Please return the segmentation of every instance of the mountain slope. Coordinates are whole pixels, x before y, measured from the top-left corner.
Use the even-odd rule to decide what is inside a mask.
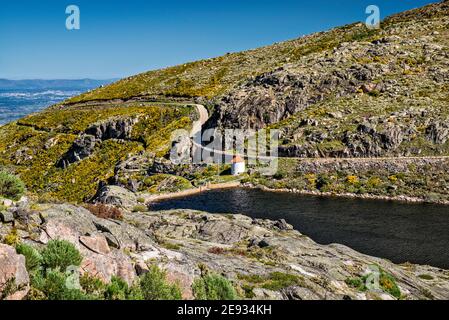
[[[73,98],[69,102],[82,102],[101,99],[128,98],[138,96],[204,97],[210,99],[228,91],[232,88],[250,78],[275,69],[288,63],[302,62],[314,53],[329,52],[342,43],[349,42],[370,41],[388,34],[402,33],[408,27],[413,26],[413,31],[407,31],[408,36],[416,37],[426,32],[426,28],[422,29],[419,25],[425,25],[427,20],[445,18],[448,14],[448,3],[438,3],[390,17],[383,22],[380,30],[368,30],[364,24],[358,23],[314,34],[290,41],[283,42],[270,46],[248,51],[230,54],[216,58],[188,63],[170,68],[143,73],[120,81],[109,86]],[[440,28],[445,28],[443,23]]]
[[[449,156],[449,2],[446,1],[396,15],[385,20],[380,30],[370,30],[360,23],[347,26],[258,49],[144,73],[86,93],[63,103],[0,128],[0,164],[21,176],[30,190],[43,196],[74,201],[83,201],[92,197],[100,183],[113,183],[138,191],[171,190],[170,185],[178,185],[182,188],[207,182],[217,172],[205,168],[175,168],[165,163],[154,164],[154,158],[166,155],[169,149],[171,131],[180,128],[189,129],[196,117],[194,108],[184,105],[195,102],[207,105],[212,113],[206,126],[226,128],[260,128],[268,126],[281,129],[282,135],[280,152],[283,157],[304,158],[347,158],[425,156]],[[437,190],[437,198],[449,199],[449,191],[442,187],[449,182],[447,161],[436,167],[431,181],[422,178],[425,169],[407,170],[407,181],[399,172],[374,165],[361,170],[337,172],[326,170],[325,184],[320,183],[319,168],[303,170],[294,160],[281,159],[280,181],[253,179],[256,184],[320,191],[398,195],[419,196]],[[295,177],[294,185],[282,176]],[[375,182],[376,188],[369,187],[376,178],[382,179]],[[166,101],[159,104],[148,101]],[[336,188],[329,187],[334,180]]]

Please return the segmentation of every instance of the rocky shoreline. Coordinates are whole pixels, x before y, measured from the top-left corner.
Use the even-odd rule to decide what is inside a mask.
[[[285,188],[281,189],[275,189],[271,188],[261,185],[254,185],[250,183],[246,183],[246,184],[241,185],[246,188],[262,190],[264,191],[278,193],[292,193],[302,195],[316,196],[320,197],[333,198],[346,198],[353,199],[374,200],[393,201],[409,203],[425,203],[443,205],[449,205],[449,201],[443,200],[433,201],[415,197],[401,196],[381,196],[365,194],[361,195],[352,193],[341,193],[341,194],[329,192],[311,191]]]
[[[219,274],[229,279],[242,299],[293,299],[297,300],[386,299],[449,299],[449,271],[427,266],[408,264],[398,265],[384,259],[367,256],[342,245],[320,245],[297,231],[283,220],[275,221],[254,219],[241,215],[220,215],[188,210],[176,210],[157,212],[133,212],[121,207],[123,215],[121,220],[99,218],[83,207],[66,204],[39,204],[26,202],[14,205],[1,213],[0,236],[3,239],[14,231],[18,241],[39,249],[54,239],[67,240],[78,248],[84,258],[79,271],[98,278],[107,283],[114,277],[119,277],[130,284],[155,265],[167,272],[169,282],[179,284],[184,299],[193,299],[192,284],[206,270]],[[25,262],[23,256],[16,254],[13,245],[0,245],[0,293],[6,282],[16,279],[19,290],[10,295],[9,299],[26,299],[30,291],[29,276],[24,266]],[[388,286],[381,281],[380,286],[374,288],[364,285],[374,270],[378,270],[380,277],[388,280]]]

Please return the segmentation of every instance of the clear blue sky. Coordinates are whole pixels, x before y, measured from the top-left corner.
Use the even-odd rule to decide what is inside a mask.
[[[22,79],[27,78],[59,79],[64,78],[116,78],[190,61],[217,56],[230,52],[240,51],[298,37],[302,35],[366,19],[365,9],[370,3],[380,6],[382,18],[393,13],[425,5],[437,0],[315,0],[309,1],[295,0],[105,0],[0,0],[0,78]],[[68,31],[65,27],[65,8],[71,4],[78,5],[81,11],[81,31]]]

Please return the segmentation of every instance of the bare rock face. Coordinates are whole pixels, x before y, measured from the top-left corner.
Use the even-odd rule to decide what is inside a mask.
[[[17,254],[14,248],[0,243],[0,298],[8,300],[22,300],[27,294],[29,290],[29,276],[25,266],[25,257]]]
[[[231,225],[225,221],[217,220],[213,220],[203,223],[199,229],[199,238],[206,241],[227,244],[233,244],[242,240],[248,237],[249,233],[248,229],[238,225]]]
[[[86,134],[81,134],[74,142],[70,149],[57,164],[57,167],[64,168],[68,167],[70,164],[78,162],[92,154],[96,146],[97,140],[94,136]]]
[[[108,121],[95,124],[90,127],[77,138],[67,153],[57,162],[56,166],[60,168],[67,168],[70,164],[75,163],[91,155],[94,151],[97,144],[103,141],[112,139],[125,140],[130,139],[133,126],[137,121],[137,118],[117,118],[108,120]]]
[[[137,277],[133,264],[129,256],[125,255],[122,251],[115,250],[107,254],[99,254],[86,248],[82,248],[81,253],[83,256],[83,260],[80,267],[82,272],[98,278],[108,284],[113,276],[119,277],[128,283],[128,285],[132,285]]]
[[[389,126],[382,130],[378,130],[373,126],[366,124],[362,124],[358,128],[356,133],[346,133],[343,139],[343,143],[347,146],[347,156],[364,157],[373,157],[382,155],[385,151],[389,151],[397,149],[404,139],[404,133],[401,127],[393,126]]]
[[[438,121],[433,123],[426,129],[427,138],[431,141],[436,144],[442,144],[447,143],[445,142],[449,140],[449,122],[444,122]]]
[[[101,187],[94,199],[94,202],[106,204],[111,205],[122,208],[129,209],[131,210],[137,203],[137,198],[135,194],[127,189],[119,186],[108,186]]]
[[[95,124],[86,130],[86,134],[94,136],[96,140],[97,139],[102,141],[112,139],[126,140],[130,138],[133,126],[137,122],[137,118],[115,118],[101,123]]]
[[[108,244],[106,237],[100,234],[95,234],[97,235],[87,236],[80,236],[79,239],[80,243],[82,244],[90,250],[96,253],[101,254],[108,255],[111,251],[111,250]]]
[[[258,76],[239,87],[229,94],[221,98],[217,103],[215,112],[209,122],[209,127],[216,125],[223,128],[244,128],[260,129],[270,124],[275,123],[303,110],[312,105],[323,100],[331,94],[341,97],[354,93],[361,87],[368,91],[383,89],[380,84],[373,85],[372,80],[376,79],[388,72],[388,68],[372,64],[355,64],[345,69],[335,70],[336,59],[323,58],[315,65],[323,68],[313,67],[306,69],[297,68],[288,65],[271,72]]]

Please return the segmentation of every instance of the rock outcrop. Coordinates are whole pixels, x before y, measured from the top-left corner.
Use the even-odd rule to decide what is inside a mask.
[[[7,300],[21,300],[26,296],[29,290],[29,276],[25,264],[25,257],[16,253],[15,249],[9,246],[0,243],[0,300],[4,299]]]
[[[138,118],[114,118],[104,122],[94,124],[87,129],[82,133],[79,136],[74,142],[70,149],[58,162],[56,166],[61,168],[65,168],[71,164],[80,161],[93,153],[97,144],[103,141],[112,139],[123,140],[130,140],[133,126],[138,120]]]
[[[53,239],[62,239],[73,243],[82,253],[83,259],[80,270],[107,282],[114,276],[120,277],[130,284],[140,275],[147,272],[150,264],[155,264],[167,271],[168,281],[180,283],[184,299],[193,299],[191,284],[206,269],[219,273],[232,280],[237,288],[251,288],[245,297],[260,299],[395,299],[387,290],[359,290],[349,284],[348,279],[361,278],[373,265],[379,267],[394,278],[403,299],[444,299],[449,297],[448,271],[426,266],[412,265],[397,265],[385,260],[364,255],[341,245],[320,246],[294,229],[283,220],[277,221],[254,219],[241,215],[217,215],[188,210],[144,213],[125,212],[124,221],[100,219],[83,208],[70,205],[47,204],[29,212],[30,220],[37,221],[33,216],[40,216],[42,221],[37,228],[22,227],[20,237],[29,244],[39,246]],[[14,278],[19,289],[12,298],[22,299],[27,293],[28,280],[23,257],[16,254],[14,248],[0,244],[1,284]],[[275,276],[287,277],[288,282],[277,283]],[[0,224],[0,230],[9,227],[5,224]]]
[[[133,207],[138,203],[136,194],[127,189],[120,186],[111,185],[100,186],[98,191],[93,200],[93,202],[106,204],[115,206],[121,208],[132,210]]]

